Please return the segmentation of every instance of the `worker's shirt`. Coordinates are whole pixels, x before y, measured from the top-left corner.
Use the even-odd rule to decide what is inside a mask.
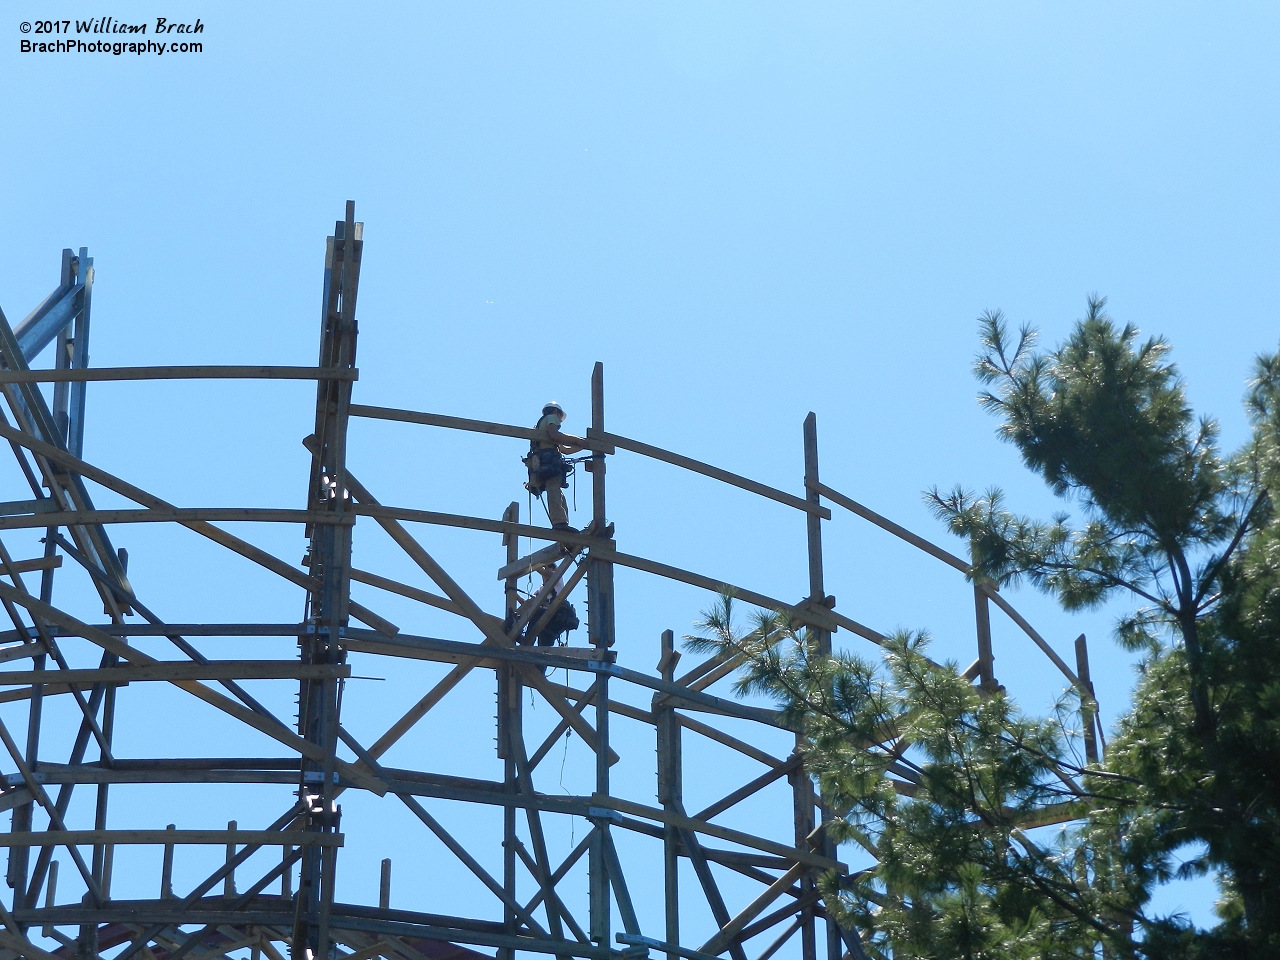
[[[550,437],[553,431],[559,428],[560,421],[558,415],[553,413],[543,414],[535,428],[543,437]],[[553,449],[558,450],[558,445],[555,441],[538,439],[534,441],[538,449]]]

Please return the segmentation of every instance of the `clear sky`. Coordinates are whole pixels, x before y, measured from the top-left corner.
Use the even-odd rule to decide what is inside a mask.
[[[549,397],[566,404],[570,432],[586,428],[591,364],[605,362],[608,428],[801,493],[801,421],[818,413],[823,480],[924,535],[946,540],[919,496],[930,485],[1005,486],[1015,507],[1044,514],[1054,507],[974,403],[975,317],[995,307],[1059,340],[1094,292],[1107,296],[1115,319],[1170,338],[1196,408],[1220,418],[1227,447],[1246,437],[1239,401],[1253,355],[1277,347],[1277,6],[1264,3],[679,3],[75,4],[54,10],[3,0],[1,306],[14,324],[55,285],[61,248],[87,246],[95,259],[93,364],[314,363],[324,238],[350,197],[366,225],[357,401],[529,425]],[[312,401],[307,387],[227,384],[92,385],[86,457],[184,506],[303,504]],[[620,455],[610,468],[610,497],[620,547],[789,599],[806,592],[802,516],[699,479]],[[362,422],[353,427],[352,468],[388,504],[494,517],[522,493],[521,443]],[[943,656],[972,660],[972,604],[960,579],[847,513],[827,526],[828,586],[843,613],[879,629],[929,627]],[[298,595],[171,532],[118,530],[139,594],[166,619],[296,619]],[[465,910],[474,890],[442,881],[446,854],[387,801],[349,800],[346,897],[372,897],[380,858],[397,848],[395,902],[416,909]],[[20,54],[20,22],[53,17],[204,24],[199,54]],[[485,680],[417,731],[399,760],[491,776],[492,694]],[[686,632],[709,596],[619,573],[619,652],[624,665],[652,669],[662,628]],[[1027,591],[1010,595],[1063,655],[1086,632],[1107,722],[1123,709],[1133,672],[1108,637],[1113,611],[1069,618]],[[488,609],[500,608],[497,540],[420,527],[416,532]],[[1028,710],[1044,711],[1063,685],[1009,623],[996,620],[997,673]],[[437,675],[426,668],[351,688],[346,713],[353,729],[375,734]],[[181,749],[166,713],[122,694],[121,734],[140,753]],[[367,591],[408,632],[474,640],[463,624]],[[357,563],[426,586],[423,576],[374,533],[357,533]],[[1169,892],[1160,902],[1207,922],[1213,889],[1204,883]],[[635,851],[644,920],[654,925],[658,858]],[[235,803],[212,790],[195,802],[190,825],[215,825]],[[291,563],[303,548],[298,530],[251,532]],[[640,774],[651,774],[647,733],[625,730]],[[241,825],[273,818],[245,799]],[[566,790],[586,760],[568,751]],[[26,497],[12,468],[3,498]]]

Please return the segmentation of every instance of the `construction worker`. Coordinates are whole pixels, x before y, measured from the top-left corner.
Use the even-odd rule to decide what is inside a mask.
[[[573,604],[567,601],[563,602],[545,624],[540,623],[560,592],[561,587],[560,578],[557,577],[555,564],[546,564],[537,569],[542,578],[544,589],[555,577],[556,581],[543,601],[532,615],[526,625],[524,633],[517,642],[521,644],[535,644],[539,646],[553,646],[561,635],[578,627],[580,622]],[[520,603],[519,612],[523,613],[527,605],[533,601],[532,597]],[[541,629],[536,635],[532,631],[540,625]]]
[[[579,452],[585,448],[585,441],[561,432],[560,427],[567,415],[557,402],[550,401],[542,409],[542,415],[536,427],[539,437],[531,440],[529,453],[524,459],[530,475],[525,488],[538,497],[546,492],[546,507],[553,529],[564,531],[575,530],[569,525],[567,503],[563,491],[568,485],[567,478],[570,468],[563,455]]]

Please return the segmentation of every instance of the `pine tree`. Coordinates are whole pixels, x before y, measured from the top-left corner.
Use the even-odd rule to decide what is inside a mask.
[[[1173,922],[1149,923],[1149,952],[1266,957],[1280,956],[1280,783],[1280,546],[1272,495],[1280,476],[1280,360],[1259,357],[1247,405],[1255,429],[1250,443],[1232,457],[1218,451],[1216,423],[1194,417],[1166,342],[1157,337],[1140,343],[1134,326],[1116,327],[1096,297],[1067,340],[1051,353],[1036,353],[1034,332],[1024,327],[1014,344],[999,313],[982,318],[982,349],[974,368],[980,380],[995,387],[980,402],[1002,420],[998,433],[1018,448],[1026,465],[1083,518],[1077,526],[1065,512],[1044,523],[1008,512],[998,489],[978,497],[961,490],[929,496],[939,516],[974,545],[975,575],[1006,584],[1025,580],[1057,598],[1068,611],[1096,606],[1117,595],[1142,604],[1119,621],[1116,634],[1122,645],[1149,653],[1133,706],[1108,757],[1108,769],[1119,776],[1116,799],[1096,817],[1110,816],[1124,862],[1147,885],[1169,877],[1173,851],[1203,843],[1206,853],[1182,872],[1216,871],[1229,894],[1223,926],[1203,938]]]
[[[1003,692],[976,689],[953,664],[932,662],[923,633],[896,633],[879,664],[845,653],[823,655],[814,637],[781,614],[760,613],[749,631],[735,629],[731,596],[705,616],[689,646],[736,653],[745,662],[736,690],[773,698],[805,741],[805,766],[817,779],[833,839],[866,848],[878,863],[842,889],[829,877],[824,888],[828,909],[863,932],[868,953],[881,957],[1010,959],[1090,956],[1171,958],[1280,957],[1280,525],[1272,494],[1280,487],[1280,355],[1259,358],[1247,402],[1253,438],[1234,456],[1220,454],[1215,423],[1194,417],[1165,340],[1141,341],[1134,327],[1116,328],[1097,299],[1056,351],[1037,353],[1035,332],[1023,327],[1014,343],[999,312],[984,315],[975,373],[990,388],[979,401],[1002,421],[998,431],[1081,519],[1074,524],[1067,511],[1041,522],[1008,511],[1002,491],[929,493],[926,498],[951,531],[970,543],[975,578],[1003,585],[1026,581],[1075,611],[1123,597],[1138,605],[1117,623],[1117,641],[1146,654],[1131,710],[1122,717],[1103,765],[1083,763],[1063,709],[1047,720],[1024,717]],[[1154,886],[1172,877],[1214,872],[1223,888],[1219,925],[1208,932],[1143,912]],[[1175,869],[1175,854],[1198,847],[1205,853]],[[1067,820],[1054,840],[1045,825]]]

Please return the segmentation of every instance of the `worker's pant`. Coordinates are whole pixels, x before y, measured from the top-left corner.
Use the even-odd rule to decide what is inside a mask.
[[[561,485],[562,479],[558,474],[545,482],[546,505],[550,521],[554,524],[568,524],[568,513],[567,502]]]

